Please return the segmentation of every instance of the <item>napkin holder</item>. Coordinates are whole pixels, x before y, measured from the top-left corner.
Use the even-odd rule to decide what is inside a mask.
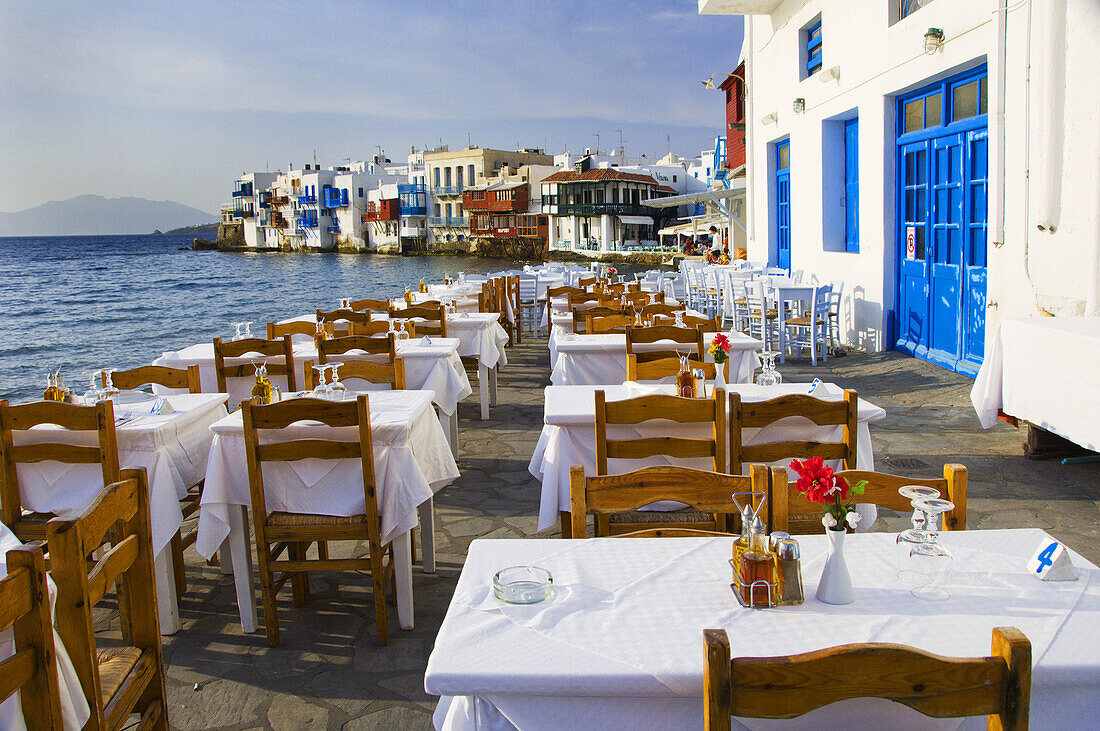
[[[1078,579],[1077,571],[1073,565],[1066,547],[1058,541],[1049,538],[1043,540],[1033,553],[1026,566],[1029,573],[1042,581],[1074,581]]]

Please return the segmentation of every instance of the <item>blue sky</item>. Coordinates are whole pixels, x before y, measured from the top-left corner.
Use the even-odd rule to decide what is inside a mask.
[[[0,0],[0,159],[7,174],[0,176],[0,210],[9,211],[85,193],[176,200],[214,213],[228,198],[233,179],[242,172],[314,160],[326,166],[344,158],[363,159],[381,145],[393,160],[404,159],[410,145],[463,145],[545,147],[554,152],[594,147],[599,132],[601,148],[617,147],[620,129],[628,156],[665,154],[667,134],[674,152],[693,157],[720,133],[724,122],[722,94],[705,90],[698,81],[735,65],[743,31],[739,17],[697,15],[695,0],[452,2],[167,2],[30,3]]]

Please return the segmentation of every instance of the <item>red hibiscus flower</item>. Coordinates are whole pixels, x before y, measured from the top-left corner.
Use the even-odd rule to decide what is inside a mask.
[[[717,333],[712,340],[712,344],[720,348],[726,353],[730,353],[731,345],[729,339],[724,333]]]
[[[835,478],[833,469],[825,465],[821,457],[817,456],[803,461],[793,460],[790,466],[799,476],[795,486],[809,501],[817,503],[830,503],[837,502],[838,498],[846,499],[850,489],[846,481]]]

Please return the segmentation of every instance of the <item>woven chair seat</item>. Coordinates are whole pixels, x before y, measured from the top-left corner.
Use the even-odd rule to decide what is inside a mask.
[[[609,524],[651,524],[674,523],[701,523],[708,522],[713,524],[714,520],[713,514],[704,512],[690,507],[687,507],[672,511],[644,511],[638,510],[625,513],[614,513],[609,516]]]
[[[143,652],[138,648],[130,646],[119,647],[102,649],[97,652],[98,667],[100,678],[100,693],[104,707],[112,699],[122,685],[128,674],[135,667]]]
[[[772,309],[767,311],[767,316],[773,318],[778,317],[778,310]],[[750,313],[750,317],[754,319],[760,319],[759,313]]]
[[[46,512],[47,513],[28,511],[24,511],[19,517],[19,521],[26,524],[43,525],[56,516],[55,514]]]
[[[267,524],[271,526],[290,527],[331,526],[366,525],[366,514],[347,516],[331,516],[315,514],[304,514],[276,511],[269,514]]]
[[[810,317],[797,317],[793,318],[789,318],[785,321],[787,325],[804,326],[809,326],[812,321]],[[816,324],[824,324],[824,320],[819,318]]]

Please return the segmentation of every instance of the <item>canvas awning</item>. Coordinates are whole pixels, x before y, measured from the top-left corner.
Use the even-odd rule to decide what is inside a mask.
[[[621,222],[625,224],[640,225],[653,225],[653,218],[645,216],[626,216],[620,215],[618,217]]]

